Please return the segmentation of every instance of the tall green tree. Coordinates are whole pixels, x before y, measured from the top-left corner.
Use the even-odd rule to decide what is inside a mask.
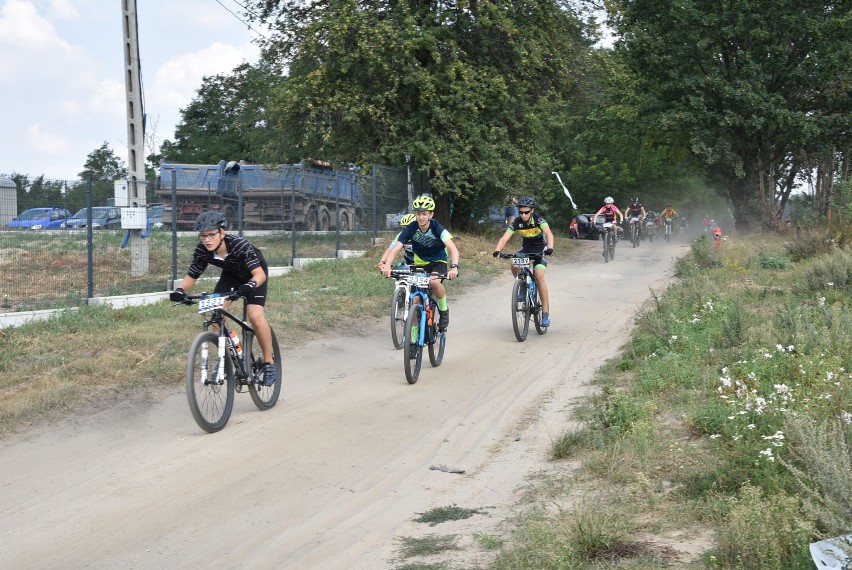
[[[187,107],[181,110],[181,120],[175,128],[175,141],[165,140],[161,146],[159,158],[183,163],[214,164],[222,160],[244,160],[257,163],[270,162],[283,162],[282,157],[265,155],[270,146],[269,142],[277,136],[268,123],[267,112],[269,95],[282,79],[267,66],[254,66],[244,63],[234,69],[231,73],[205,77],[194,98]]]
[[[303,156],[321,157],[334,161],[378,162],[402,165],[406,155],[431,177],[432,188],[443,198],[438,205],[448,209],[452,201],[455,223],[466,223],[472,213],[511,194],[541,192],[542,172],[551,172],[551,130],[566,118],[577,79],[583,73],[582,61],[591,42],[584,24],[562,2],[547,0],[532,2],[489,0],[452,2],[331,0],[320,2],[300,2],[255,0],[249,3],[252,12],[274,30],[263,51],[268,60],[288,69],[288,77],[275,96],[270,115],[279,130],[281,152],[296,149]]]
[[[90,176],[92,180],[92,201],[95,206],[105,205],[109,199],[114,197],[114,181],[128,178],[128,170],[124,161],[119,158],[105,141],[101,146],[88,154],[83,170],[77,175],[85,182]],[[85,183],[80,183],[69,189],[67,198],[69,209],[74,211],[86,205],[85,193],[87,188]]]
[[[825,0],[818,2],[795,2],[788,0],[619,0],[612,4],[615,10],[612,22],[620,37],[616,46],[640,81],[639,90],[646,96],[643,113],[656,118],[657,129],[684,133],[690,149],[725,192],[734,206],[738,228],[747,230],[753,218],[771,225],[779,216],[810,154],[818,155],[844,141],[848,149],[851,105],[849,94],[852,54],[852,13],[849,0]]]

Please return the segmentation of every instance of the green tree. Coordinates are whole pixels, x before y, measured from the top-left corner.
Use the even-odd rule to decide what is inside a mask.
[[[175,128],[175,141],[163,141],[159,155],[152,158],[184,163],[215,164],[222,160],[244,160],[257,163],[286,161],[281,157],[266,155],[270,141],[277,136],[268,123],[267,114],[269,94],[281,78],[267,66],[254,66],[244,63],[228,74],[205,77],[194,98],[187,107],[181,110],[181,120]]]
[[[622,0],[615,3],[612,23],[621,37],[616,46],[640,81],[638,88],[645,95],[643,114],[654,117],[659,130],[684,133],[692,153],[698,158],[733,203],[738,228],[747,230],[753,218],[772,225],[778,218],[810,155],[820,155],[832,147],[848,148],[851,104],[848,90],[852,72],[852,33],[849,0],[798,3],[787,0],[760,0],[752,2],[733,0]]]
[[[448,215],[451,201],[454,224],[466,224],[473,215],[510,194],[542,192],[543,173],[550,177],[551,130],[564,120],[591,41],[584,24],[560,1],[525,2],[506,0],[442,3],[413,0],[398,2],[336,0],[304,3],[257,0],[249,4],[253,13],[275,31],[264,47],[266,59],[288,68],[288,78],[276,92],[270,115],[281,135],[275,142],[281,153],[291,152],[336,161],[377,162],[402,165],[406,155],[431,177],[431,186],[439,195],[440,216]]]
[[[92,202],[94,206],[105,205],[109,199],[114,197],[114,181],[128,178],[128,170],[123,160],[119,158],[105,141],[101,146],[88,154],[83,170],[78,175],[82,181],[68,190],[68,207],[72,210],[72,214],[78,209],[86,205],[85,193],[87,188],[85,181],[91,176],[92,182]]]

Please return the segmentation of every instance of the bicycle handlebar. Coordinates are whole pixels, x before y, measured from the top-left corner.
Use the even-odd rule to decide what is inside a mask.
[[[210,295],[212,293],[205,292],[198,294],[185,294],[184,300],[180,302],[174,304],[181,304],[190,305],[197,304],[197,301],[201,299]],[[234,301],[241,297],[238,291],[232,291],[224,294],[229,300]]]

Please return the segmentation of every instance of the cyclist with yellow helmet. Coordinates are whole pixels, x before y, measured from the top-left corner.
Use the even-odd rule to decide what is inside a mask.
[[[452,279],[458,276],[459,253],[448,230],[437,221],[433,219],[435,207],[435,203],[432,197],[424,194],[415,198],[412,204],[416,220],[403,229],[382,257],[379,267],[385,277],[389,277],[391,272],[391,263],[395,256],[407,243],[411,244],[414,257],[414,265],[419,269]],[[439,329],[443,331],[448,327],[449,313],[445,287],[440,279],[432,278],[431,287],[437,303],[439,312]]]
[[[402,229],[415,222],[416,218],[414,214],[409,213],[403,216],[400,221],[400,227],[402,228],[391,242],[377,265],[380,269],[384,264],[389,263],[393,256],[391,252],[393,246],[399,239]],[[414,260],[413,247],[411,243],[403,243],[404,252],[403,259],[398,265],[406,266],[410,266],[414,265]]]

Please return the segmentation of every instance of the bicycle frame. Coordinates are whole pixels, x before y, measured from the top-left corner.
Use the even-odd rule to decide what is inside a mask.
[[[407,278],[406,283],[411,289],[408,298],[408,306],[406,312],[406,319],[408,314],[408,309],[415,304],[422,304],[424,309],[421,313],[418,334],[418,345],[423,347],[429,339],[426,338],[426,329],[428,325],[431,329],[431,324],[434,317],[433,296],[431,285],[432,274],[416,273]]]
[[[202,323],[203,330],[208,331],[214,324],[218,329],[218,345],[220,365],[219,374],[224,374],[224,365],[223,361],[226,351],[230,355],[232,362],[235,366],[236,378],[242,386],[251,378],[251,372],[247,363],[246,355],[250,353],[255,331],[246,321],[247,313],[247,305],[243,301],[243,318],[241,319],[223,307],[225,301],[229,300],[233,301],[239,298],[232,295],[223,296],[219,295],[201,295],[198,300],[199,313],[211,312],[210,318]],[[243,354],[239,355],[230,338],[230,330],[227,325],[227,319],[231,319],[234,323],[242,329],[242,340]]]

